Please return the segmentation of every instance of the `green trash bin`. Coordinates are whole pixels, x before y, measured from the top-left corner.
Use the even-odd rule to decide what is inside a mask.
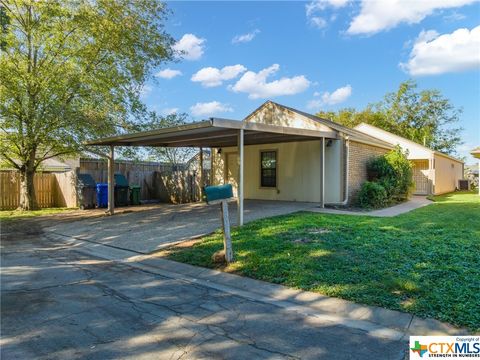
[[[114,200],[115,206],[127,206],[128,204],[128,199],[129,185],[127,180],[124,175],[120,174],[115,174],[114,177],[115,182],[114,191]]]
[[[141,187],[138,185],[130,185],[130,201],[131,205],[140,205],[140,193]]]

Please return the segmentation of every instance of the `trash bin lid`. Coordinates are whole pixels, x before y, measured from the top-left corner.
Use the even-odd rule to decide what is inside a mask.
[[[93,178],[90,174],[78,174],[77,178],[77,182],[80,187],[95,187],[96,185],[96,184]]]
[[[106,188],[108,187],[108,183],[97,183],[96,185],[97,189],[100,188]]]
[[[132,184],[134,185],[130,185],[130,189],[141,189],[141,186],[136,184]]]
[[[121,187],[125,186],[128,187],[128,182],[124,175],[122,174],[115,174],[114,176],[115,182],[115,186],[119,186]]]

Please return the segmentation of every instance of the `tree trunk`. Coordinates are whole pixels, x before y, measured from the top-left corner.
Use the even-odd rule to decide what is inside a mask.
[[[34,186],[34,176],[35,172],[32,167],[24,166],[20,171],[20,200],[18,210],[26,211],[29,210],[37,210],[37,204]]]

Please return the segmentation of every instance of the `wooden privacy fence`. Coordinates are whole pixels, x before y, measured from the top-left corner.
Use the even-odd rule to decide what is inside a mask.
[[[120,161],[116,164],[115,173],[122,173],[127,179],[130,185],[141,185],[141,200],[156,200],[169,203],[187,203],[201,200],[200,181],[199,172],[183,170],[173,171],[172,166],[156,163],[137,163],[129,161]],[[37,202],[40,208],[55,207],[77,207],[75,171],[60,173],[36,173],[34,179]],[[0,171],[0,210],[10,210],[15,209],[19,206],[20,188],[19,172],[15,171]],[[90,174],[97,183],[107,183],[107,165],[104,160],[90,159],[81,159],[79,172]],[[210,172],[204,171],[205,185],[209,184]]]
[[[172,172],[172,167],[173,166],[154,162],[138,162],[122,160],[115,160],[115,173],[120,173],[124,175],[130,185],[141,185],[141,190],[140,199],[144,200],[157,199],[158,197],[155,190],[156,184],[154,183],[155,173],[168,173]],[[108,183],[108,172],[107,161],[103,159],[91,159],[81,158],[79,172],[83,174],[90,174],[97,183]]]
[[[162,202],[175,203],[184,203],[200,200],[200,177],[198,172],[183,170],[182,164],[176,168],[170,164],[151,162],[139,162],[124,160],[115,160],[115,173],[119,173],[124,175],[130,185],[137,185],[141,186],[140,200],[158,200]],[[103,159],[94,159],[80,158],[80,173],[90,174],[97,183],[107,183],[108,179],[108,172],[107,161]],[[209,185],[209,171],[204,171],[205,185]]]
[[[153,180],[156,198],[162,202],[175,203],[185,203],[199,201],[201,200],[200,177],[196,172],[186,171],[178,171],[166,174],[155,173]],[[204,175],[205,187],[210,183],[209,178],[209,174],[205,173]]]
[[[55,207],[76,207],[75,175],[72,171],[63,173],[36,173],[34,177],[34,185],[38,206],[42,208]],[[15,209],[19,206],[20,192],[20,179],[18,171],[0,171],[0,210],[11,210]]]

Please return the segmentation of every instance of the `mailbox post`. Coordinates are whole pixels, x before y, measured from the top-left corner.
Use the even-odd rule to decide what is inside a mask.
[[[231,183],[226,185],[214,186],[208,186],[204,188],[207,203],[213,203],[220,202],[221,208],[221,216],[223,232],[224,246],[225,259],[227,263],[231,263],[233,260],[233,251],[231,239],[230,225],[229,216],[228,205],[227,200],[233,197],[233,192]]]

